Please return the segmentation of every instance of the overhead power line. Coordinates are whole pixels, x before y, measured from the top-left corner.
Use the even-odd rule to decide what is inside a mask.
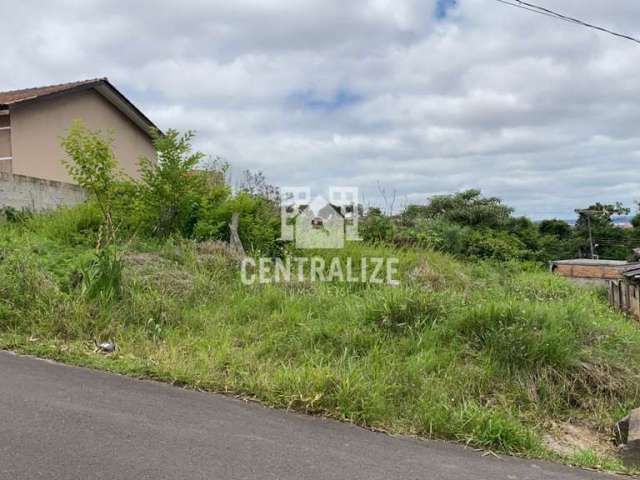
[[[547,16],[560,20],[575,24],[588,28],[594,29],[598,31],[640,44],[640,39],[636,38],[632,36],[613,31],[607,28],[586,22],[579,19],[562,14],[551,9],[520,0],[495,0],[501,3],[523,9],[528,11]]]

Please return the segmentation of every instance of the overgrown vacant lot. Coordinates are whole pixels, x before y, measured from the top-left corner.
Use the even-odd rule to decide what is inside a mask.
[[[71,362],[165,380],[207,390],[232,392],[280,407],[329,416],[388,431],[459,440],[494,450],[549,457],[551,444],[571,462],[619,469],[606,445],[614,422],[640,403],[640,332],[635,322],[609,310],[603,291],[581,289],[536,267],[515,263],[462,263],[444,255],[426,251],[400,251],[354,244],[339,254],[353,257],[395,255],[400,258],[401,286],[341,284],[242,285],[237,259],[216,243],[198,244],[181,240],[152,243],[134,239],[122,246],[125,284],[119,299],[90,299],[85,290],[96,239],[96,214],[89,205],[0,224],[0,345]],[[110,357],[94,353],[95,341],[114,339],[120,349]],[[580,432],[576,452],[563,443],[567,431]]]

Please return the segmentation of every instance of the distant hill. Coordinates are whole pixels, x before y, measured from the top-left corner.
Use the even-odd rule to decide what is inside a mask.
[[[630,215],[624,215],[622,216],[613,216],[611,217],[614,224],[617,225],[621,226],[628,225],[631,223],[631,219],[634,218]],[[575,226],[577,219],[575,218],[571,218],[573,219],[561,219],[570,225]]]

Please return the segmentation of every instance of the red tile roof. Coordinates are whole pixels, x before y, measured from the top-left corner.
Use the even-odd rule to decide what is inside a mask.
[[[0,105],[9,105],[54,94],[62,93],[81,87],[87,87],[91,85],[98,84],[107,81],[106,77],[105,78],[92,79],[53,85],[1,92],[0,93]]]

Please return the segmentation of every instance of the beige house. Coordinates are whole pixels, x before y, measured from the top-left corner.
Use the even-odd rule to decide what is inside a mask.
[[[154,159],[156,155],[149,132],[156,126],[105,78],[19,90],[0,92],[0,206],[46,208],[64,203],[73,203],[78,195],[66,199],[68,192],[78,191],[61,162],[66,155],[60,145],[61,138],[74,120],[81,119],[89,128],[112,132],[114,142],[112,147],[122,169],[135,179],[138,175],[138,159],[142,156]]]

